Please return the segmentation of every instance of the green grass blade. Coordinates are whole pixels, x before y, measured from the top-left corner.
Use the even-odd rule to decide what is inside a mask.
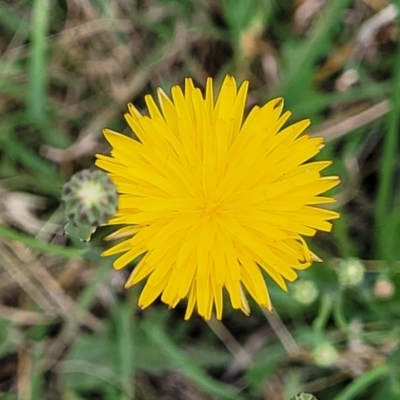
[[[379,171],[378,192],[376,204],[376,209],[375,218],[376,228],[377,256],[389,261],[390,258],[388,245],[390,242],[390,233],[393,229],[388,229],[393,223],[391,209],[391,202],[393,198],[394,180],[394,175],[397,162],[397,156],[399,140],[398,135],[400,124],[400,69],[395,67],[394,72],[393,87],[391,102],[392,107],[387,119],[387,131],[384,136],[383,153],[381,157],[381,167]],[[400,46],[398,44],[395,65],[400,65]]]
[[[0,4],[0,25],[5,28],[14,33],[16,30],[20,30],[23,36],[27,36],[29,32],[28,33],[28,28],[21,17],[18,14],[15,9],[14,10],[10,1],[8,7],[7,2],[3,1]]]
[[[132,322],[133,314],[130,309],[124,304],[119,304],[115,317],[118,355],[118,362],[119,376],[123,384],[123,393],[120,400],[128,400],[133,398],[134,394],[134,379],[135,361],[133,357],[134,353],[134,328]]]
[[[280,91],[283,96],[291,98],[291,102],[295,102],[302,97],[306,86],[310,86],[313,76],[314,66],[317,60],[322,54],[331,36],[336,32],[335,27],[342,22],[342,13],[349,4],[351,0],[334,0],[327,3],[320,17],[316,23],[310,38],[301,44],[295,44],[286,58],[284,76],[282,81],[283,85]]]
[[[383,364],[365,373],[357,379],[348,385],[340,394],[336,396],[333,400],[351,400],[355,398],[358,394],[364,391],[383,376],[390,370],[387,364]]]
[[[168,337],[155,322],[147,321],[143,324],[143,328],[160,351],[165,354],[181,373],[198,385],[204,391],[220,399],[239,399],[237,392],[225,385],[221,384],[210,377],[191,360],[186,357],[182,352]]]
[[[50,9],[49,0],[34,0],[32,15],[31,30],[31,52],[29,68],[29,81],[28,110],[29,114],[33,121],[40,125],[46,123],[46,98],[46,78],[47,70],[46,66],[47,62],[46,50],[47,46],[47,32],[49,23]]]
[[[1,225],[0,226],[0,237],[3,238],[17,241],[32,249],[48,254],[61,256],[69,258],[79,258],[83,256],[83,251],[79,249],[73,248],[69,248],[57,245],[46,243],[41,241],[37,238],[20,233]]]

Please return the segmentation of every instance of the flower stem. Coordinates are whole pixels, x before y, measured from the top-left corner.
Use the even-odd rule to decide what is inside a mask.
[[[389,368],[387,364],[383,364],[365,373],[346,387],[340,394],[336,396],[333,400],[349,400],[354,399],[356,395],[357,395],[370,386],[374,383],[389,371]]]
[[[322,297],[319,310],[318,315],[313,324],[314,330],[317,334],[321,334],[324,327],[331,313],[332,307],[332,296],[329,294],[324,294]]]

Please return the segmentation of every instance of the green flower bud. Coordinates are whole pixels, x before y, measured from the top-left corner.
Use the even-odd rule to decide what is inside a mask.
[[[319,289],[313,281],[309,280],[300,280],[292,284],[291,291],[293,297],[297,302],[301,304],[308,305],[312,304],[318,297],[319,293]]]
[[[68,182],[64,184],[62,191],[62,200],[64,204],[66,218],[68,222],[65,228],[65,233],[72,237],[78,237],[81,241],[86,241],[90,240],[91,235],[98,226],[108,221],[115,214],[118,204],[118,198],[117,189],[106,173],[99,170],[83,170],[72,176]]]
[[[313,352],[313,357],[316,364],[321,367],[327,367],[331,366],[335,364],[338,358],[338,352],[332,344],[328,342],[322,342],[317,345]]]
[[[339,264],[339,267],[337,272],[338,274],[339,282],[342,287],[354,287],[358,285],[362,282],[364,278],[365,270],[364,266],[359,259],[353,258],[343,259]]]

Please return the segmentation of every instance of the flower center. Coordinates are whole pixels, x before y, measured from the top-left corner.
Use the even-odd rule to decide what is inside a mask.
[[[211,217],[218,213],[221,209],[220,205],[219,203],[214,201],[214,200],[207,199],[206,201],[205,199],[203,215],[206,217]]]

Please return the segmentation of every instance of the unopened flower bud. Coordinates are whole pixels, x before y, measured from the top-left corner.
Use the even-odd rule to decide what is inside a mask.
[[[318,344],[314,350],[313,355],[316,365],[323,367],[327,367],[331,366],[335,364],[338,358],[338,352],[332,344],[328,342],[323,342]]]
[[[392,281],[389,279],[385,277],[380,277],[376,282],[374,286],[373,291],[374,295],[377,299],[384,300],[391,298],[395,293],[395,287]]]
[[[72,176],[68,182],[64,184],[62,191],[62,199],[65,209],[65,215],[68,222],[65,228],[66,235],[77,236],[84,241],[88,241],[91,235],[98,226],[106,222],[115,214],[118,204],[118,200],[117,189],[106,173],[99,170],[83,170]]]
[[[293,297],[297,302],[305,305],[309,305],[313,303],[318,297],[319,293],[319,289],[313,281],[309,280],[300,280],[295,282],[292,286],[291,291]]]
[[[349,258],[341,261],[337,272],[338,274],[339,282],[342,287],[353,287],[358,285],[364,280],[365,269],[363,265],[359,259],[353,258]]]

